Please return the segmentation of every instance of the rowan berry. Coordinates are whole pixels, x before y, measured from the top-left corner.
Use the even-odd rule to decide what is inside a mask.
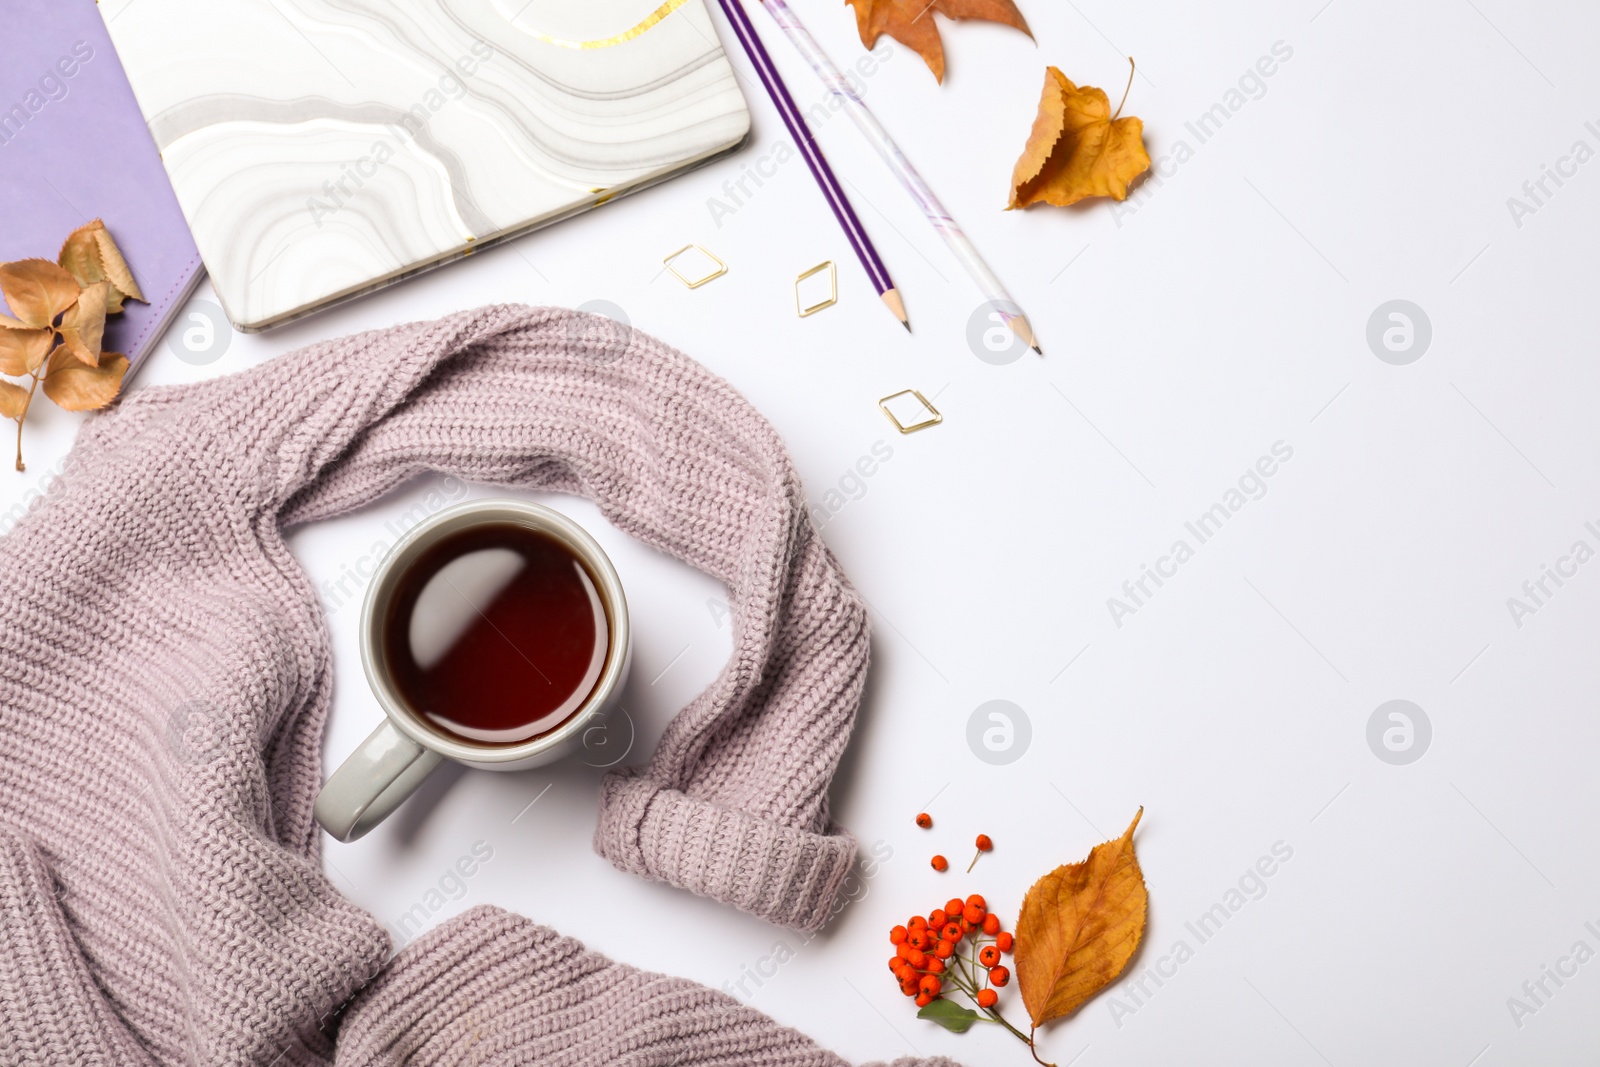
[[[919,988],[921,992],[932,996],[937,996],[941,992],[942,986],[941,980],[936,976],[931,974],[922,977],[919,983]]]
[[[947,913],[942,909],[937,908],[928,915],[928,924],[931,929],[941,929],[949,920]]]
[[[926,928],[928,924],[925,918],[917,914],[909,919],[907,924],[908,930],[915,930],[921,928]]]
[[[909,961],[912,954],[915,950],[908,942],[901,942],[897,947],[897,956],[903,960]]]
[[[925,993],[916,993],[914,1002],[918,1008],[923,1008],[928,1006],[935,998]]]
[[[963,911],[966,904],[959,898],[951,898],[945,905],[944,910],[947,916],[947,921],[958,920]]]
[[[932,857],[931,864],[934,870],[942,873],[948,869],[948,860],[942,855],[936,855]]]
[[[901,925],[895,925],[890,932],[890,940],[892,944],[897,945],[904,943],[908,938],[908,931],[906,927]]]
[[[979,894],[972,894],[966,899],[965,904],[970,906],[974,906],[986,910],[986,902],[984,897]]]
[[[997,937],[996,943],[1002,952],[1008,953],[1012,951],[1014,940],[1013,934],[1009,932],[1001,932]]]
[[[962,928],[959,922],[949,922],[940,930],[940,938],[944,941],[954,943],[961,941],[964,935]]]
[[[898,976],[899,973],[905,965],[903,960],[896,956],[889,959],[889,969]]]
[[[909,997],[914,997],[918,995],[918,985],[914,976],[908,979],[902,980],[900,987],[902,994]]]
[[[938,959],[949,959],[955,954],[956,948],[955,944],[948,940],[941,940],[935,948],[935,954]]]
[[[933,824],[931,816],[928,813],[924,812],[917,815],[915,821],[920,828],[927,829],[931,828]]]
[[[990,1008],[998,1001],[998,994],[992,989],[985,989],[978,992],[976,1000],[980,1008]]]
[[[927,968],[929,974],[939,975],[945,972],[946,968],[942,958],[936,957],[929,957]]]
[[[997,915],[990,913],[984,917],[981,926],[983,933],[988,936],[995,936],[999,934],[1001,924]]]
[[[928,950],[933,940],[930,931],[924,928],[919,928],[911,931],[908,937],[908,941],[915,949]]]
[[[976,846],[979,851],[984,852],[991,851],[993,847],[993,843],[990,837],[985,834],[978,834],[976,838]]]
[[[911,967],[917,970],[921,970],[925,968],[927,963],[927,957],[924,951],[913,949],[911,954],[907,960]]]
[[[963,919],[969,924],[976,927],[980,926],[984,919],[987,913],[983,907],[976,905],[968,904],[963,913]]]
[[[1008,983],[1010,978],[1010,970],[1004,966],[996,966],[990,969],[988,976],[990,982],[993,986],[1002,987]]]
[[[1000,952],[996,946],[992,945],[985,945],[980,951],[978,957],[980,963],[986,968],[997,966],[1000,962]]]

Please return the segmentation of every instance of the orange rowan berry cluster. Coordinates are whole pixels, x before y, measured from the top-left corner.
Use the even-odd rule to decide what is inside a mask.
[[[964,900],[954,897],[925,916],[912,916],[905,925],[895,925],[890,932],[890,942],[896,946],[896,954],[888,963],[904,995],[914,998],[918,1008],[925,1007],[949,989],[960,991],[981,1009],[991,1010],[999,999],[996,990],[1009,984],[1010,970],[1001,963],[1002,954],[1012,952],[1013,934],[1003,931],[998,916],[988,912],[983,896],[975,894]]]

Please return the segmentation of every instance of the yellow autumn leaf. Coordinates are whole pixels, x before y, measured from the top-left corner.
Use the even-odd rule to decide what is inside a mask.
[[[36,329],[52,327],[57,316],[78,300],[80,287],[72,275],[56,264],[42,259],[26,259],[0,265],[0,289],[13,315],[26,327]]]
[[[921,56],[938,81],[942,83],[945,67],[941,36],[934,19],[935,12],[953,19],[973,19],[993,21],[1011,26],[1031,36],[1027,22],[1012,0],[846,0],[855,10],[860,38],[868,49],[873,48],[881,35],[886,34],[915,51]]]
[[[99,367],[109,297],[113,290],[110,281],[99,281],[85,287],[76,303],[63,315],[59,330],[64,348],[86,366]]]
[[[1093,195],[1125,200],[1129,183],[1150,168],[1150,159],[1142,140],[1142,121],[1134,117],[1120,117],[1121,104],[1114,115],[1105,92],[1097,87],[1075,85],[1056,68],[1049,66],[1035,124],[1013,174],[1009,208],[1025,207],[1042,202],[1064,207]]]
[[[124,354],[103,352],[98,366],[88,367],[67,353],[63,345],[51,356],[49,369],[43,381],[43,388],[47,396],[64,410],[85,411],[104,407],[116,397],[129,364]]]
[[[1133,835],[1142,815],[1142,807],[1121,838],[1095,846],[1083,862],[1059,867],[1036,882],[1024,898],[1016,926],[1014,955],[1016,979],[1033,1027],[1073,1013],[1119,975],[1139,945],[1146,921],[1147,891],[1133,846]]]

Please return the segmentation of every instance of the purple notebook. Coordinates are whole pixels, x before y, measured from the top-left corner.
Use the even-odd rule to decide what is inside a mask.
[[[0,14],[0,242],[0,263],[29,257],[54,260],[69,232],[91,219],[102,217],[150,304],[128,301],[122,314],[108,318],[104,348],[126,354],[136,369],[144,353],[159,341],[172,315],[186,300],[201,276],[202,264],[156,148],[93,0],[6,0]]]

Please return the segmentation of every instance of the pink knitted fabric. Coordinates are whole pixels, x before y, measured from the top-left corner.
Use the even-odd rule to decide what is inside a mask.
[[[731,388],[677,351],[604,320],[553,309],[496,307],[319,344],[239,375],[187,387],[145,390],[85,425],[60,486],[0,544],[0,904],[0,1064],[503,1064],[841,1067],[838,1058],[723,996],[678,979],[644,978],[522,918],[480,907],[410,946],[385,969],[389,941],[381,925],[342,898],[321,874],[312,809],[332,674],[328,638],[312,587],[283,542],[283,528],[359,507],[425,469],[490,483],[590,495],[617,526],[719,578],[730,588],[735,652],[721,676],[673,720],[650,764],[606,781],[595,847],[617,865],[800,928],[821,926],[854,859],[854,841],[829,823],[826,789],[851,730],[867,663],[866,612],[807,518],[797,477],[774,430]]]

